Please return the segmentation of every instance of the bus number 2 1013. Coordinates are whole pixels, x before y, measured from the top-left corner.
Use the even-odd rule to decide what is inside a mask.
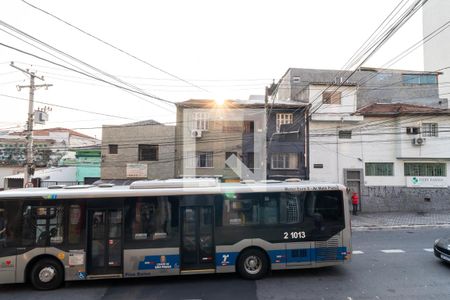
[[[299,231],[297,232],[284,232],[284,239],[302,239],[306,238],[306,235],[304,231]]]

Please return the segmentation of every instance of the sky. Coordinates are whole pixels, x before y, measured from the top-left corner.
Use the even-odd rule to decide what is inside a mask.
[[[76,64],[66,57],[64,62],[6,33],[6,23],[78,59],[160,98],[175,102],[191,99],[248,99],[249,95],[264,95],[264,87],[279,79],[290,68],[342,69],[345,63],[401,0],[320,0],[236,1],[178,0],[150,1],[26,0],[32,4],[149,63],[139,62],[104,44],[31,7],[21,0],[2,0],[0,6],[0,42],[65,65]],[[16,85],[29,85],[29,77],[8,65],[12,60],[17,67],[28,69],[45,78],[45,83],[37,80],[37,84],[54,84],[48,89],[37,89],[34,100],[79,109],[102,113],[108,116],[76,111],[54,106],[49,114],[49,121],[44,127],[66,127],[100,138],[102,125],[122,124],[140,120],[153,119],[162,122],[175,122],[175,106],[144,96],[139,96],[10,49],[0,46],[0,129],[23,128],[26,120],[28,107],[28,89],[17,90]],[[422,38],[422,16],[420,11],[363,66],[382,67],[391,59]],[[423,70],[423,50],[420,48],[390,67],[400,69]],[[44,104],[35,103],[35,108],[44,108]],[[98,72],[82,67],[97,76]],[[186,81],[181,81],[167,74],[168,73]]]

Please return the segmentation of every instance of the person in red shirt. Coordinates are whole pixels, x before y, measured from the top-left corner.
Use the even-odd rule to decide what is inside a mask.
[[[359,202],[359,198],[357,193],[355,192],[353,192],[352,195],[352,202],[353,210],[352,214],[355,215],[357,215],[357,209]]]

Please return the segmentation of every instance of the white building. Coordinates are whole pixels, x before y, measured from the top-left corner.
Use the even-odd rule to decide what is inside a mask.
[[[441,98],[449,98],[450,94],[450,27],[448,23],[450,14],[450,1],[446,0],[433,0],[427,2],[423,9],[423,31],[424,39],[431,38],[424,45],[424,69],[430,71],[441,71],[443,74],[439,78],[439,90]],[[439,32],[441,28],[443,31]]]
[[[37,170],[33,176],[33,180],[37,183],[42,187],[53,185],[77,185],[76,177],[77,178],[76,174],[77,168],[75,167],[62,167],[58,168],[52,168]],[[4,188],[6,189],[17,188],[21,188],[23,185],[24,173],[20,173],[15,175],[6,176],[3,178]]]
[[[350,115],[342,103],[334,105],[335,113],[331,115],[321,113],[321,109],[311,116],[310,129],[310,180],[338,182],[344,184],[360,195],[362,211],[393,211],[402,210],[425,211],[450,208],[450,193],[448,188],[450,181],[448,170],[450,166],[450,111],[424,106],[396,103],[384,104],[375,103],[362,108]],[[339,105],[343,106],[339,113]],[[341,122],[335,121],[341,117]]]

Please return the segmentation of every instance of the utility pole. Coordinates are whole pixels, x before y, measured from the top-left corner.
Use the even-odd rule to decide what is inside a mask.
[[[26,164],[24,170],[24,178],[23,187],[34,187],[30,177],[34,174],[33,143],[33,134],[34,112],[34,90],[38,88],[43,87],[47,89],[53,85],[51,84],[47,84],[35,85],[35,78],[44,81],[44,76],[36,76],[36,74],[28,69],[24,70],[14,65],[14,62],[10,62],[10,66],[21,71],[30,77],[30,85],[18,85],[17,88],[19,92],[23,88],[29,88],[29,102],[27,123],[26,148]]]

